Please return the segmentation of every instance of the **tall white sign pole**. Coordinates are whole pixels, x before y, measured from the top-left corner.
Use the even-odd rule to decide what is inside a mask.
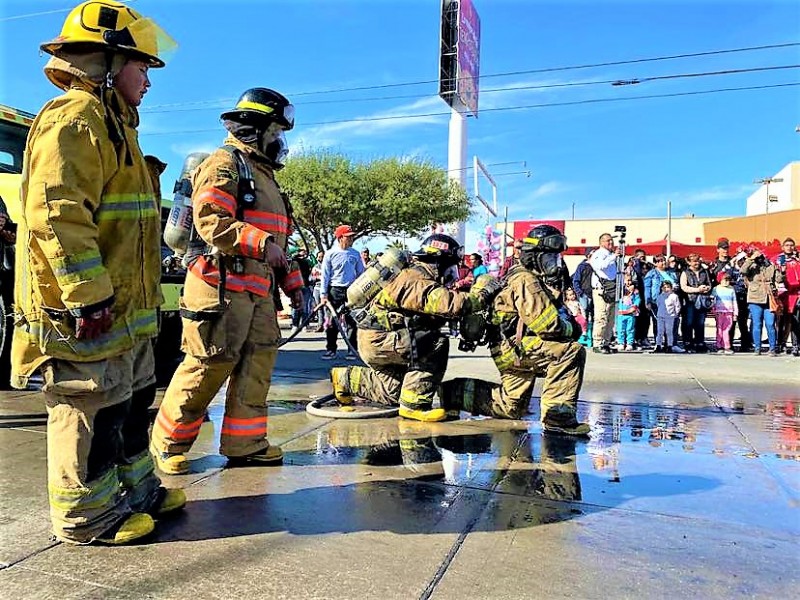
[[[463,106],[459,101],[455,101],[451,110],[451,116],[449,124],[448,161],[448,175],[449,179],[456,181],[466,190],[467,168],[467,120]],[[464,221],[447,225],[449,232],[461,245],[465,245],[466,225]]]

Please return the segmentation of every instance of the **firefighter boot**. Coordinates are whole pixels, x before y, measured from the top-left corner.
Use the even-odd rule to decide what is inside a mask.
[[[425,410],[409,408],[403,405],[399,406],[399,416],[408,419],[426,422],[438,422],[446,420],[447,416],[447,412],[442,408],[429,408]]]
[[[590,424],[577,421],[575,414],[570,412],[564,412],[549,410],[542,419],[542,425],[544,433],[549,434],[582,437],[589,437],[591,432]]]
[[[182,489],[171,489],[160,487],[158,491],[159,495],[159,499],[155,504],[150,514],[154,517],[162,517],[182,509],[186,503],[186,495]]]
[[[353,401],[352,392],[350,388],[349,381],[350,369],[346,367],[339,367],[331,369],[330,375],[333,388],[333,392],[336,399],[341,405],[352,405]]]
[[[236,457],[232,456],[228,457],[227,467],[232,468],[248,466],[274,466],[282,464],[283,460],[283,452],[279,446],[271,445],[264,449],[251,455],[240,456]]]
[[[153,519],[149,514],[141,513],[133,513],[124,520],[96,538],[96,542],[103,544],[114,545],[121,545],[130,543],[140,539],[151,533],[155,527],[155,523]]]
[[[151,444],[150,451],[157,468],[165,474],[176,475],[185,474],[189,472],[189,462],[183,453],[171,454],[164,452],[158,452]]]

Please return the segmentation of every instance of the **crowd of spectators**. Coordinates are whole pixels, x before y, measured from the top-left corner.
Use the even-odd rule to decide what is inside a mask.
[[[670,353],[676,352],[733,354],[737,351],[761,354],[764,349],[763,337],[766,336],[766,351],[771,357],[783,353],[800,356],[800,259],[793,238],[784,239],[781,254],[770,261],[757,247],[743,247],[732,257],[728,239],[720,239],[717,245],[717,259],[707,262],[694,252],[685,257],[657,255],[650,262],[643,251],[637,249],[629,259],[623,259],[610,234],[604,234],[597,249],[591,250],[572,276],[572,286],[578,300],[577,310],[587,322],[587,328],[594,335],[583,337],[583,343],[598,353],[640,350]],[[711,317],[715,321],[716,334],[712,343],[707,342],[705,334],[706,321]],[[616,303],[612,305],[612,281],[622,277],[622,285],[613,292]]]
[[[697,252],[684,256],[658,254],[648,258],[644,250],[636,249],[627,258],[610,233],[599,237],[599,247],[586,250],[584,259],[570,276],[564,278],[562,293],[566,305],[582,327],[581,343],[599,353],[646,351],[657,353],[705,353],[711,351],[726,355],[742,352],[800,355],[800,257],[793,239],[787,238],[782,245],[782,253],[770,260],[755,246],[740,247],[732,257],[730,242],[724,238],[717,241],[717,259],[705,262]],[[303,274],[307,287],[306,315],[321,303],[323,283],[322,268],[324,253],[318,252],[314,260],[299,250]],[[450,287],[467,291],[477,276],[487,272],[482,255],[474,253],[467,256],[448,276]],[[502,278],[516,261],[522,241],[516,239],[512,252],[503,263],[498,276]],[[332,327],[320,310],[309,324],[317,333]],[[706,339],[706,323],[713,319],[716,331],[710,339]],[[372,259],[367,248],[359,252],[364,266]],[[453,335],[458,335],[454,322],[451,328]]]

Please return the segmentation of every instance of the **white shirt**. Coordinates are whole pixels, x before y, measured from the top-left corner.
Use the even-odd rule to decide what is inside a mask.
[[[601,246],[596,250],[592,254],[589,261],[593,271],[591,281],[594,288],[601,288],[600,278],[611,280],[615,280],[617,275],[617,258],[616,254]]]

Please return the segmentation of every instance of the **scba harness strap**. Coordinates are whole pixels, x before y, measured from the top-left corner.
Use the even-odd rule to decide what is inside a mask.
[[[237,199],[235,216],[237,220],[243,221],[245,210],[252,209],[256,201],[256,189],[252,171],[249,164],[241,150],[231,145],[227,144],[220,147],[230,154],[236,164],[238,177],[237,188]],[[221,254],[217,253],[217,259],[219,274],[219,282],[217,286],[218,298],[218,309],[213,311],[190,311],[184,308],[180,309],[181,316],[194,321],[203,321],[218,318],[226,306],[225,296],[227,273],[227,265]],[[244,258],[236,255],[233,259],[232,271],[236,274],[244,273]],[[194,225],[190,235],[190,240],[196,240],[200,237]],[[186,191],[191,195],[191,183]]]

